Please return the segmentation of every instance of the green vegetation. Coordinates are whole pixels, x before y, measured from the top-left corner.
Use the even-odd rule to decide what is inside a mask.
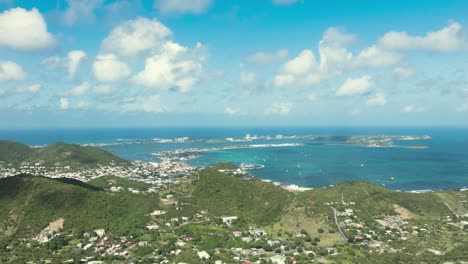
[[[132,188],[139,190],[145,190],[149,188],[150,186],[149,184],[142,182],[131,180],[125,178],[113,176],[101,176],[103,177],[96,178],[87,182],[87,184],[104,189],[108,188],[112,186],[117,186],[121,187],[125,189]]]
[[[103,228],[117,234],[125,234],[133,230],[142,230],[148,220],[145,215],[158,207],[158,199],[148,196],[132,194],[128,192],[115,193],[107,192],[95,186],[69,179],[60,180],[24,175],[0,179],[0,228],[2,234],[22,236],[33,236],[37,234],[51,222],[60,218],[64,218],[64,229],[78,233],[99,228]]]
[[[237,165],[231,162],[220,162],[209,166],[211,168],[218,170],[235,170],[239,168]]]
[[[30,261],[59,263],[69,259],[76,262],[85,257],[110,263],[118,263],[130,259],[143,263],[179,263],[213,263],[216,259],[227,263],[240,263],[244,261],[267,263],[273,257],[286,259],[285,263],[311,263],[314,258],[320,262],[341,263],[439,263],[467,260],[467,226],[461,223],[468,220],[468,205],[464,201],[468,193],[451,191],[422,193],[408,193],[391,191],[367,182],[351,182],[297,193],[287,192],[283,188],[255,179],[247,180],[218,171],[233,164],[217,164],[158,188],[145,183],[114,176],[99,177],[86,183],[70,179],[54,179],[24,175],[0,179],[0,263],[24,263]],[[45,227],[62,223],[64,228],[56,233],[49,234],[48,241],[44,243],[33,240]],[[344,243],[335,222],[335,215],[348,241]],[[105,235],[101,237],[92,230],[105,228]],[[230,222],[220,216],[238,216]],[[198,253],[210,258],[203,260]],[[130,188],[141,191],[134,194]]]
[[[73,169],[93,168],[99,164],[104,165],[108,165],[113,162],[121,164],[128,164],[129,162],[116,156],[109,152],[98,148],[87,146],[82,146],[73,144],[57,143],[46,146],[47,147],[34,148],[18,143],[6,141],[0,141],[0,161],[11,163],[17,165],[23,162],[31,164],[40,163],[45,166],[51,167],[52,166],[69,166]]]
[[[276,186],[259,180],[247,181],[243,180],[224,174],[213,168],[207,168],[199,173],[199,178],[194,184],[194,189],[192,195],[195,203],[215,215],[234,215],[256,224],[261,225],[266,225],[271,224],[278,220],[284,211],[288,206],[292,199],[291,194]]]
[[[24,145],[20,143],[1,140],[0,141],[0,161],[3,161],[9,163],[18,163],[25,159],[24,158],[28,156],[32,153],[33,149],[31,147]]]

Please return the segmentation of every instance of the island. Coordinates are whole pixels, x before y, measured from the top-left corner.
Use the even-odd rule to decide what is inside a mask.
[[[368,182],[350,182],[319,188],[304,188],[255,178],[244,169],[231,163],[219,163],[206,167],[191,167],[183,164],[187,158],[210,150],[162,153],[160,163],[127,161],[101,149],[61,143],[39,148],[33,148],[17,143],[2,141],[0,147],[0,262],[5,263],[225,263],[437,263],[468,261],[468,190],[409,192],[392,191]]]

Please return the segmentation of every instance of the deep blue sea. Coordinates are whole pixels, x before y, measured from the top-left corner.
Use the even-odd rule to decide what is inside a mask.
[[[221,161],[262,164],[264,168],[249,171],[259,178],[309,187],[319,187],[354,180],[368,180],[395,190],[456,189],[468,186],[468,128],[388,128],[357,127],[353,128],[327,127],[315,128],[277,128],[269,127],[257,128],[251,127],[241,128],[158,128],[60,129],[14,129],[0,130],[0,139],[12,140],[35,146],[59,142],[82,144],[99,144],[100,147],[126,159],[152,161],[159,160],[152,154],[165,150],[177,149],[219,147],[235,144],[257,144],[300,143],[302,146],[267,148],[253,148],[212,151],[207,155],[190,161],[191,164],[204,166]],[[263,136],[267,135],[274,136],[280,134],[284,136],[318,135],[339,136],[368,135],[395,135],[408,136],[429,135],[432,139],[407,142],[396,142],[397,146],[414,145],[425,145],[429,147],[423,149],[395,147],[383,148],[372,148],[340,144],[334,140],[290,139],[258,140],[251,142],[228,143],[223,140],[229,138],[243,138],[246,134]],[[193,139],[183,143],[162,143],[155,139],[171,139],[186,137]]]

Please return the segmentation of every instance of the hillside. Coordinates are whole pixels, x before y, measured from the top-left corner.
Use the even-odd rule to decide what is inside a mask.
[[[25,159],[27,157],[33,152],[33,148],[27,146],[20,143],[2,140],[0,140],[0,161],[3,161],[9,163],[18,163]]]
[[[32,236],[40,232],[49,222],[60,218],[64,218],[64,229],[77,233],[88,231],[98,228],[103,228],[113,233],[123,234],[131,230],[143,229],[148,219],[144,215],[158,206],[158,199],[148,196],[132,194],[128,192],[113,193],[104,191],[100,187],[69,179],[54,179],[23,175],[0,179],[0,234],[5,235]]]
[[[194,183],[193,198],[196,204],[216,215],[233,215],[242,217],[246,220],[257,224],[264,225],[272,223],[279,219],[284,210],[288,207],[292,199],[291,194],[271,184],[263,182],[259,180],[247,181],[224,174],[213,168],[207,168],[199,173],[199,179]]]
[[[73,169],[91,168],[95,167],[99,164],[103,165],[107,165],[113,162],[121,164],[128,164],[128,161],[118,157],[107,151],[95,147],[75,145],[76,144],[55,143],[44,147],[36,148],[32,148],[20,143],[5,141],[0,141],[0,161],[11,163],[17,165],[23,162],[26,162],[30,164],[40,163],[45,166],[63,166],[61,167],[69,166]]]
[[[221,172],[214,165],[159,188],[147,184],[113,176],[99,177],[86,183],[70,179],[54,179],[24,175],[0,179],[0,263],[24,263],[30,261],[59,263],[71,259],[78,263],[84,256],[107,263],[117,260],[124,261],[130,259],[151,263],[180,263],[213,263],[216,259],[227,263],[242,263],[236,257],[253,262],[260,259],[266,261],[279,256],[291,257],[302,263],[311,263],[314,259],[334,263],[442,263],[447,261],[468,260],[464,254],[467,245],[468,207],[465,201],[467,193],[452,191],[421,193],[408,193],[392,191],[368,182],[348,182],[298,193],[288,192],[280,187],[255,179],[247,180]],[[47,242],[43,243],[34,238],[56,226],[63,227],[56,235],[49,233]],[[200,261],[199,252],[208,252],[211,261]],[[231,223],[224,222],[224,216],[237,216]],[[99,235],[96,229],[105,229],[105,235]],[[11,255],[7,247],[16,247]]]

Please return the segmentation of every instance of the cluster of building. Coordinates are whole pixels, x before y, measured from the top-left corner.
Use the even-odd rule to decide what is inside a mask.
[[[40,162],[32,164],[28,163],[22,163],[18,166],[11,164],[0,162],[0,178],[10,177],[21,174],[37,175],[52,178],[70,178],[84,182],[104,176],[114,176],[128,178],[133,180],[142,181],[157,186],[163,186],[174,181],[178,178],[197,170],[197,168],[188,165],[184,163],[184,159],[165,159],[159,163],[152,162],[134,161],[127,164],[116,163],[112,162],[108,165],[103,165],[99,164],[93,167],[84,167],[79,169],[75,169],[69,166],[47,166]]]

